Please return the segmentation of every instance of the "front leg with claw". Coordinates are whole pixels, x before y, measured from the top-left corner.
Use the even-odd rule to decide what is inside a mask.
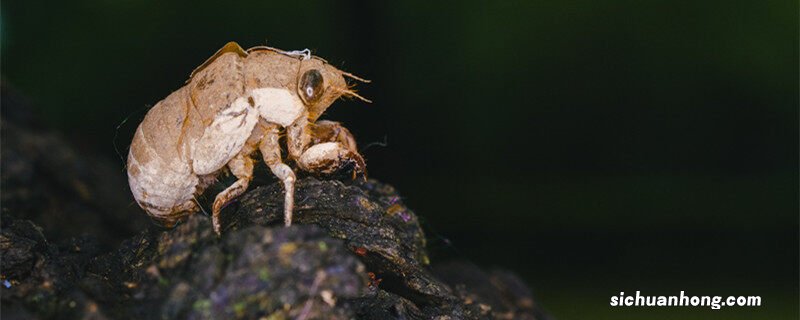
[[[349,166],[353,167],[353,176],[354,180],[359,174],[366,178],[366,167],[363,158],[357,151],[355,140],[351,133],[337,122],[329,121],[320,121],[315,124],[288,128],[289,151],[300,168],[305,171],[318,174],[332,174]],[[307,121],[303,119],[299,121],[301,125]]]
[[[307,115],[303,115],[286,129],[287,135],[287,144],[289,157],[295,161],[301,170],[318,174],[331,174],[350,165],[354,166],[353,175],[354,180],[359,173],[366,178],[366,167],[362,156],[357,152],[355,140],[349,131],[336,122],[328,121],[321,121],[316,124],[309,124]],[[295,178],[294,173],[279,160],[280,152],[274,153],[272,157],[267,156],[269,150],[274,150],[277,143],[277,136],[275,131],[272,139],[266,139],[268,147],[262,147],[261,151],[264,156],[265,160],[272,170],[280,178],[283,174],[286,191],[285,221],[287,226],[291,224],[292,217],[294,184]]]
[[[303,170],[314,173],[328,175],[333,174],[345,168],[353,167],[352,178],[354,179],[360,175],[366,178],[366,172],[364,160],[358,153],[348,149],[338,142],[326,142],[312,146],[305,151],[298,160],[297,163]]]

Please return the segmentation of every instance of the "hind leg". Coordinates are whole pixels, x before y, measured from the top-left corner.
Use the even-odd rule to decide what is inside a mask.
[[[219,235],[221,226],[219,219],[222,208],[236,198],[246,191],[253,176],[253,161],[250,157],[241,153],[229,161],[227,165],[231,172],[238,180],[216,196],[212,209],[212,224],[215,232]]]

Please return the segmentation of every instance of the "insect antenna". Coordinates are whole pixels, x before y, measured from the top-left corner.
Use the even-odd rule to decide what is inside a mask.
[[[352,98],[356,98],[363,101],[367,103],[372,103],[372,101],[356,93],[356,91],[349,88],[344,89],[336,87],[332,88],[332,89],[342,94],[343,96]]]
[[[359,95],[354,91],[350,90],[346,90],[343,92],[345,96],[352,97],[354,97],[367,103],[372,103],[372,101]]]
[[[359,81],[363,83],[369,83],[372,81],[370,80],[359,77],[347,72],[342,72],[342,75],[349,78]]]

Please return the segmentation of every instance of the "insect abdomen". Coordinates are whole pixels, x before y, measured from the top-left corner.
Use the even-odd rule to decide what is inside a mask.
[[[129,184],[136,201],[150,214],[156,216],[170,214],[176,206],[193,198],[198,181],[187,160],[184,143],[178,143],[182,138],[189,142],[192,138],[186,133],[189,128],[185,128],[186,116],[186,90],[182,88],[158,103],[149,111],[135,133],[131,146],[128,158],[128,168]]]

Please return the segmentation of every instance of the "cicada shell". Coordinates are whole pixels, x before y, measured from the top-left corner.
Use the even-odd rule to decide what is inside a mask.
[[[151,217],[169,227],[184,217],[201,209],[197,197],[224,171],[230,171],[238,180],[216,196],[212,209],[213,226],[216,232],[220,233],[219,214],[225,205],[246,191],[252,179],[255,155],[260,153],[264,162],[283,183],[286,192],[284,208],[286,225],[291,224],[295,175],[294,170],[285,163],[291,161],[301,170],[326,174],[352,164],[354,176],[365,171],[364,162],[349,131],[335,121],[316,121],[332,103],[344,95],[368,101],[354,92],[346,79],[367,81],[339,70],[306,50],[289,52],[269,47],[257,47],[245,51],[237,44],[231,41],[193,72],[185,85],[158,102],[147,114],[136,130],[129,152],[127,168],[130,187],[136,201]],[[287,155],[283,158],[279,137],[285,134]]]

